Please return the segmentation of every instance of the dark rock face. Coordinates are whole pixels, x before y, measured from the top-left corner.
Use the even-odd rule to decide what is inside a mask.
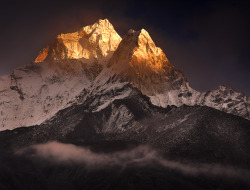
[[[249,98],[242,93],[238,92],[231,88],[224,86],[220,86],[216,89],[205,93],[202,93],[200,100],[200,105],[203,105],[215,108],[216,109],[229,113],[236,115],[238,115],[249,120],[250,118],[249,111],[250,113],[249,104],[250,106]]]
[[[195,106],[183,106],[179,107],[171,106],[164,108],[157,107],[151,104],[148,98],[132,87],[128,86],[125,88],[131,88],[133,92],[132,95],[124,99],[116,100],[104,109],[96,112],[92,112],[96,108],[89,106],[94,102],[99,102],[95,99],[91,99],[87,100],[82,104],[72,106],[60,111],[51,119],[41,125],[27,128],[22,128],[11,131],[5,131],[0,133],[13,148],[23,146],[55,140],[70,142],[76,144],[83,142],[105,140],[110,141],[114,140],[129,141],[152,145],[171,157],[175,158],[188,158],[203,162],[212,161],[234,163],[238,166],[238,161],[241,160],[240,164],[250,164],[249,157],[250,152],[248,148],[250,144],[249,135],[250,137],[250,123],[248,120],[207,107]]]
[[[99,102],[93,97],[83,103],[69,107],[57,113],[53,118],[42,125],[0,132],[1,143],[0,147],[1,155],[0,174],[1,178],[0,185],[1,189],[26,189],[32,187],[36,189],[79,189],[83,188],[90,189],[155,189],[167,189],[187,189],[246,189],[250,187],[246,181],[237,178],[232,181],[228,178],[209,176],[187,175],[153,162],[143,166],[137,165],[129,165],[122,169],[119,165],[102,168],[94,170],[90,170],[81,164],[74,163],[58,164],[28,156],[13,155],[13,151],[33,144],[42,143],[54,140],[64,143],[70,143],[82,147],[88,147],[93,151],[101,154],[127,150],[142,144],[147,145],[158,151],[161,156],[165,159],[182,163],[209,164],[214,167],[218,164],[224,167],[249,168],[250,164],[250,122],[240,117],[225,113],[208,107],[188,106],[162,108],[152,105],[148,98],[129,85],[123,89],[131,88],[132,92],[128,98],[116,100],[104,109],[94,112],[95,108],[93,102]],[[28,184],[23,182],[29,178]]]

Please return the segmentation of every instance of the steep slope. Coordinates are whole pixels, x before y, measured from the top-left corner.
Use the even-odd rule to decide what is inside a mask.
[[[201,163],[210,163],[210,162],[249,168],[250,160],[249,153],[250,137],[250,122],[240,117],[225,113],[208,107],[192,106],[188,106],[161,108],[152,105],[147,97],[143,95],[136,89],[129,85],[121,90],[126,91],[130,90],[130,96],[124,99],[116,100],[104,109],[94,112],[95,108],[94,104],[99,101],[99,97],[87,99],[83,104],[75,104],[58,112],[52,119],[46,121],[44,124],[25,129],[18,129],[16,131],[8,131],[0,133],[2,141],[1,145],[12,149],[23,147],[36,143],[41,143],[53,140],[76,144],[82,144],[90,142],[109,141],[114,141],[135,142],[141,144],[148,144],[154,147],[170,159],[180,159],[193,161]]]
[[[190,87],[188,82],[183,73],[172,65],[168,60],[162,50],[158,46],[157,48],[146,30],[142,29],[141,31],[130,30],[123,38],[117,49],[109,61],[108,65],[109,71],[104,70],[97,78],[98,81],[103,80],[103,81],[112,78],[113,82],[116,79],[123,82],[128,82],[137,88],[144,94],[148,96],[153,104],[157,106],[166,107],[169,105],[173,105],[180,106],[184,104],[193,106],[194,105],[208,106],[222,111],[250,119],[250,106],[248,97],[241,93],[229,88],[224,87],[220,87],[216,90],[202,93],[195,90]]]
[[[6,85],[1,85],[1,91],[0,95],[1,103],[0,107],[1,113],[0,118],[1,130],[11,129],[22,126],[28,126],[41,123],[46,119],[52,117],[59,110],[66,106],[69,101],[73,101],[76,95],[78,95],[84,88],[88,88],[90,85],[90,79],[82,71],[73,76],[65,74],[62,70],[55,67],[53,69],[41,64],[39,65],[30,65],[14,70],[12,74],[2,81]]]
[[[113,89],[112,94],[124,94],[130,92],[126,98],[117,99],[103,109],[96,111],[102,96],[91,96],[86,98],[84,102],[79,102],[61,110],[50,119],[41,125],[10,130],[0,132],[0,188],[5,189],[26,189],[31,187],[37,189],[82,189],[87,188],[94,189],[129,189],[133,188],[154,189],[164,189],[170,185],[172,189],[249,189],[250,143],[250,121],[209,107],[187,106],[160,108],[151,104],[149,98],[128,83],[121,88]],[[81,155],[88,160],[95,160],[97,157],[88,157],[89,153],[98,156],[99,161],[114,155],[118,156],[122,164],[106,165],[99,167],[95,164],[93,169],[88,167],[84,161],[75,163],[73,159],[65,163],[60,161],[62,157],[77,157]],[[40,146],[45,147],[40,154],[46,154],[46,145],[51,156],[55,152],[62,152],[58,162],[53,160],[55,157],[43,157],[37,154],[37,150],[28,146],[38,143],[45,143],[53,140],[68,144],[54,147],[57,151],[50,146],[57,143],[50,143]],[[119,155],[130,155],[132,150],[139,150],[135,155],[135,162],[126,165],[127,158]],[[66,148],[86,151],[71,156]],[[144,151],[140,151],[140,145],[151,146]],[[139,159],[144,156],[150,160],[146,163]],[[20,152],[24,154],[13,154],[13,151]],[[160,164],[159,160],[166,164],[165,166]],[[121,181],[125,184],[120,185]],[[154,155],[155,151],[159,153]]]
[[[64,34],[59,35],[55,42],[50,45],[37,56],[35,63],[22,66],[14,70],[10,76],[4,76],[0,77],[0,130],[13,129],[17,127],[39,124],[51,117],[61,109],[70,105],[69,103],[76,100],[76,96],[83,93],[86,93],[91,85],[91,83],[102,70],[107,60],[113,53],[121,39],[112,26],[107,20],[100,20],[93,25],[85,27],[76,33]]]
[[[99,59],[105,58],[111,56],[113,51],[115,51],[121,40],[120,36],[117,34],[112,25],[107,19],[101,20],[101,18],[98,22],[92,25],[84,27],[78,31],[73,33],[62,34],[58,35],[55,41],[51,44],[44,48],[39,54],[35,61],[36,62],[52,61],[66,59],[78,59],[83,61],[92,62],[96,59],[101,60]]]
[[[188,83],[183,73],[173,66],[168,60],[166,56],[160,48],[155,46],[153,41],[146,30],[142,29],[141,31],[136,31],[130,30],[124,37],[122,41],[114,54],[110,60],[108,65],[113,72],[120,77],[122,81],[127,81],[131,83],[136,87],[141,90],[142,93],[150,97],[152,102],[156,105],[164,107],[168,105],[175,105],[179,106],[184,103],[189,105],[193,105],[197,97],[196,96],[197,92],[190,88]],[[163,94],[164,98],[159,99],[158,97]],[[179,97],[178,94],[183,94]]]
[[[168,60],[166,56],[160,48],[156,46],[146,30],[136,31],[131,30],[121,39],[107,19],[99,21],[93,25],[87,26],[76,32],[72,33],[59,35],[55,41],[40,52],[34,63],[15,69],[10,76],[4,76],[0,77],[0,130],[13,129],[17,127],[39,124],[50,118],[59,111],[65,107],[70,106],[74,103],[78,104],[85,101],[91,97],[96,100],[95,104],[96,112],[108,106],[114,101],[118,99],[124,99],[130,95],[130,89],[123,94],[121,92],[126,85],[131,84],[138,89],[145,95],[149,97],[151,102],[156,106],[165,107],[169,105],[181,106],[182,105],[203,105],[211,107],[250,119],[249,112],[250,108],[249,99],[245,96],[231,89],[225,90],[219,89],[215,91],[204,93],[197,92],[190,87],[188,82],[183,73],[173,66]]]
[[[142,29],[141,31],[136,31],[130,30],[127,35],[124,36],[122,41],[110,60],[108,66],[110,67],[111,73],[115,73],[121,81],[125,81],[129,82],[139,89],[140,89],[142,93],[148,96],[153,104],[158,106],[165,107],[172,105],[180,106],[184,104],[187,105],[196,105],[207,106],[229,113],[241,116],[250,120],[249,109],[250,111],[250,106],[248,98],[243,94],[232,89],[224,87],[220,87],[216,90],[209,92],[200,93],[191,88],[183,73],[172,65],[168,60],[162,50],[156,46],[146,30]]]
[[[198,104],[207,106],[212,107],[219,110],[246,118],[246,119],[250,119],[250,99],[242,93],[238,92],[231,88],[229,88],[225,86],[219,86],[216,90],[205,92],[200,96]]]

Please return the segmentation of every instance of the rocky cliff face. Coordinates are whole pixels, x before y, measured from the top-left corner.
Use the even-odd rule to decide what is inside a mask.
[[[187,87],[187,82],[183,74],[172,65],[171,65],[166,56],[160,48],[155,46],[153,41],[146,30],[142,29],[142,30],[138,32],[131,30],[124,37],[118,48],[112,57],[110,61],[111,70],[113,71],[123,79],[128,81],[132,83],[135,87],[139,88],[144,94],[149,95],[153,95],[161,93],[175,89],[180,89],[180,86]]]
[[[91,83],[102,70],[107,60],[111,56],[121,40],[119,36],[115,31],[112,25],[106,20],[100,20],[91,26],[87,26],[77,32],[68,34],[60,34],[54,42],[41,51],[33,64],[28,64],[14,70],[10,76],[4,76],[0,77],[0,130],[11,129],[22,126],[28,126],[42,123],[64,107],[70,105],[70,102],[74,101],[79,94],[83,94],[90,87]]]
[[[36,62],[52,61],[66,59],[76,59],[85,61],[90,62],[96,59],[100,59],[110,57],[114,51],[115,51],[121,40],[120,36],[117,34],[112,25],[107,19],[103,20],[100,19],[98,22],[92,25],[84,27],[78,31],[73,33],[62,34],[58,35],[55,41],[51,44],[44,48],[39,54],[35,61]]]
[[[197,103],[197,98],[201,95],[190,87],[183,73],[171,64],[162,50],[158,47],[155,44],[146,30],[142,29],[141,31],[130,30],[123,38],[120,44],[108,63],[108,68],[102,72],[97,80],[105,80],[102,75],[115,75],[119,81],[125,81],[130,83],[137,88],[144,94],[150,97],[152,103],[158,106],[165,107],[169,105],[175,105],[179,106],[184,104],[193,105]]]
[[[238,115],[245,118],[250,119],[250,101],[249,97],[245,96],[243,93],[235,91],[234,89],[224,86],[219,86],[218,88],[212,91],[205,92],[201,94],[198,104],[200,105],[204,105],[210,107],[229,113],[236,115]]]
[[[156,106],[165,107],[172,105],[180,106],[184,104],[189,105],[203,105],[215,108],[219,110],[241,116],[245,118],[250,119],[249,113],[250,109],[249,98],[240,93],[228,88],[222,87],[214,91],[203,93],[197,92],[190,87],[183,73],[173,66],[168,60],[166,56],[161,49],[156,46],[146,30],[136,31],[131,30],[121,39],[107,19],[99,21],[93,25],[87,26],[76,32],[72,33],[59,35],[54,42],[41,51],[33,64],[26,65],[14,70],[11,75],[0,77],[0,130],[12,129],[22,126],[28,126],[40,124],[51,118],[60,110],[75,104],[81,104],[86,101],[95,100],[89,104],[89,109],[93,112],[97,112],[112,104],[113,101],[126,98],[131,95],[131,88],[127,88],[127,85],[131,85],[138,89],[145,95],[149,97],[151,102]]]
[[[227,164],[239,167],[249,168],[250,156],[249,143],[250,145],[250,121],[237,116],[229,114],[204,106],[169,106],[166,108],[162,108],[152,105],[148,97],[144,95],[136,88],[129,84],[113,91],[114,94],[125,94],[130,93],[124,98],[116,99],[102,109],[97,110],[102,97],[97,96],[89,96],[84,102],[72,105],[66,108],[61,110],[50,119],[40,125],[16,130],[18,132],[10,131],[0,133],[0,138],[6,139],[0,144],[0,148],[7,144],[9,148],[19,148],[34,144],[50,141],[60,141],[79,145],[88,142],[109,141],[114,143],[119,142],[134,142],[137,144],[147,144],[155,148],[165,155],[169,158],[176,160],[181,159],[188,161],[196,161],[199,163],[214,163]],[[8,135],[10,138],[2,138]]]

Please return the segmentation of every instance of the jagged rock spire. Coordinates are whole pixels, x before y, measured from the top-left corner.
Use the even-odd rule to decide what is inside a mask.
[[[111,23],[106,19],[102,20],[100,19],[97,23],[84,27],[78,31],[73,33],[62,34],[58,35],[56,40],[51,44],[44,48],[39,54],[35,60],[35,62],[52,61],[56,60],[69,59],[77,59],[90,60],[108,57],[115,51],[121,40],[121,38],[114,29]]]
[[[147,67],[148,67],[156,72],[160,72],[163,68],[163,67],[168,65],[170,63],[169,62],[166,56],[160,48],[155,46],[155,44],[148,33],[145,29],[143,29],[139,31],[129,30],[129,31],[124,37],[119,47],[113,57],[110,64],[117,65],[114,67],[118,67],[122,70],[129,66],[132,67],[137,67],[143,70]],[[130,64],[125,64],[125,62],[129,63]]]
[[[181,72],[172,65],[171,65],[163,51],[158,47],[157,47],[148,33],[145,29],[138,31],[130,30],[123,38],[117,49],[113,55],[110,61],[109,65],[114,72],[130,82],[135,86],[141,90],[144,94],[148,95],[152,95],[165,92],[169,90],[178,89],[182,86],[186,86],[187,84],[186,80],[182,72]]]

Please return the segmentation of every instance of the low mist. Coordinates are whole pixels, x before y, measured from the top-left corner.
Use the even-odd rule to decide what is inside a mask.
[[[193,163],[185,164],[178,161],[171,161],[164,158],[155,150],[148,146],[138,146],[130,150],[119,151],[111,153],[97,153],[92,151],[88,148],[84,147],[76,146],[72,144],[65,144],[57,142],[49,142],[45,144],[39,144],[28,147],[17,151],[16,154],[21,155],[27,155],[34,159],[43,159],[52,162],[56,164],[72,164],[70,163],[85,165],[89,169],[93,170],[95,169],[108,167],[115,166],[123,167],[132,166],[136,166],[159,165],[169,170],[173,170],[181,173],[185,175],[197,176],[201,175],[211,177],[219,177],[233,179],[239,179],[250,183],[250,172],[246,170],[229,167],[224,166],[216,164],[197,164]]]

